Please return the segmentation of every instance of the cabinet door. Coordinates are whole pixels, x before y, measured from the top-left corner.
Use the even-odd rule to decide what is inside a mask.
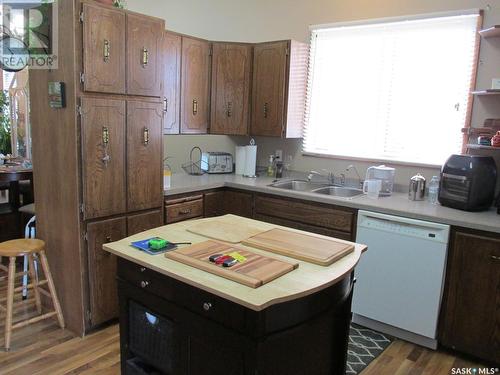
[[[254,49],[252,117],[250,134],[262,136],[282,136],[284,127],[285,117],[285,94],[287,62],[288,41],[280,42],[264,43],[256,45]]]
[[[164,21],[144,16],[128,14],[127,19],[127,91],[130,95],[153,96],[161,96],[161,85],[160,72],[162,63],[161,56],[161,46],[164,30]]]
[[[162,142],[162,113],[161,104],[141,101],[128,101],[127,106],[127,170],[128,212],[161,207],[163,202]]]
[[[83,62],[85,78],[84,81],[84,90],[88,91],[125,94],[125,14],[121,11],[84,3],[83,6]]]
[[[159,227],[163,225],[162,210],[155,210],[155,211],[133,215],[127,217],[127,235],[130,236],[151,229]]]
[[[89,219],[123,213],[126,209],[125,155],[125,102],[121,100],[82,98],[81,103],[82,108],[81,125],[82,165],[83,199],[84,207],[84,219]]]
[[[115,256],[102,249],[103,244],[110,242],[117,241],[126,237],[126,222],[125,217],[87,224],[87,231],[88,261],[90,302],[91,320],[90,325],[95,326],[112,319],[118,317],[118,303],[116,281],[116,265],[117,261]]]
[[[224,209],[223,205],[224,199],[224,191],[216,191],[212,192],[204,193],[204,217],[214,217],[224,215]]]
[[[162,72],[163,76],[162,83],[162,87],[164,103],[164,123],[163,128],[164,134],[179,134],[180,126],[180,103],[181,57],[181,36],[167,32],[164,34],[162,46],[163,62],[164,62]]]
[[[213,43],[212,48],[212,73],[211,116],[210,133],[216,134],[237,135],[244,135],[248,134],[248,127],[250,92],[250,74],[251,54],[252,50],[251,46],[243,44],[225,43]]]
[[[493,237],[472,233],[457,231],[452,235],[452,245],[449,256],[446,292],[447,296],[441,316],[441,323],[442,329],[441,340],[444,345],[455,349],[496,363],[500,363],[500,237]]]
[[[182,67],[181,90],[181,133],[186,134],[200,134],[207,133],[208,126],[209,98],[209,70],[210,64],[209,47],[209,43],[201,40],[184,37],[182,39]]]
[[[253,214],[253,195],[250,193],[241,192],[237,191],[227,190],[224,191],[223,202],[224,214],[232,214],[245,217],[252,218]]]

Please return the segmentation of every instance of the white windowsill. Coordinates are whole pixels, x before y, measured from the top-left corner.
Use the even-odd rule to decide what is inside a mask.
[[[419,167],[423,167],[431,169],[441,169],[441,165],[437,164],[430,164],[419,162],[413,162],[399,161],[387,159],[381,159],[362,157],[357,157],[338,155],[321,154],[317,153],[305,152],[303,150],[302,155],[308,157],[314,157],[328,159],[334,159],[345,160],[360,161],[380,163],[384,163],[393,165],[410,166]]]

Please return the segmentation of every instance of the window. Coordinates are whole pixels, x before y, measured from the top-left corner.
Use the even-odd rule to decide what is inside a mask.
[[[306,123],[303,149],[305,154],[333,155],[345,157],[435,165],[442,164],[450,154],[459,153],[462,147],[461,128],[465,127],[470,109],[470,92],[475,76],[477,33],[480,15],[477,11],[471,14],[398,21],[343,25],[331,27],[312,27],[308,95],[306,106]]]

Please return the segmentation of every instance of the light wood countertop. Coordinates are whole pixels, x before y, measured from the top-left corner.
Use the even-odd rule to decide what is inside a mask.
[[[167,258],[162,254],[153,256],[132,247],[130,242],[157,236],[164,238],[172,242],[185,242],[200,243],[208,238],[186,231],[189,227],[201,221],[220,220],[226,221],[240,225],[250,225],[264,231],[274,228],[283,228],[291,231],[302,232],[296,230],[233,215],[226,215],[221,217],[188,221],[167,225],[143,232],[116,242],[104,244],[103,249],[120,257],[168,276],[256,311],[260,311],[272,305],[292,300],[306,296],[326,288],[334,284],[352,271],[357,264],[363,251],[367,249],[365,245],[355,244],[355,251],[329,266],[325,267],[298,260],[292,260],[299,263],[299,268],[273,281],[258,288],[254,289]],[[276,258],[290,261],[291,258],[244,246],[253,252]]]

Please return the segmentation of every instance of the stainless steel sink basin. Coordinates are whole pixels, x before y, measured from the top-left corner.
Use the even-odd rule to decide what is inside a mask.
[[[328,186],[312,190],[313,193],[328,195],[337,197],[348,198],[352,198],[363,194],[362,190],[354,188],[341,186]]]
[[[320,184],[302,180],[288,180],[290,181],[277,182],[270,185],[272,187],[290,190],[299,191],[310,191],[314,189],[316,189],[327,186],[327,185],[323,184]]]

